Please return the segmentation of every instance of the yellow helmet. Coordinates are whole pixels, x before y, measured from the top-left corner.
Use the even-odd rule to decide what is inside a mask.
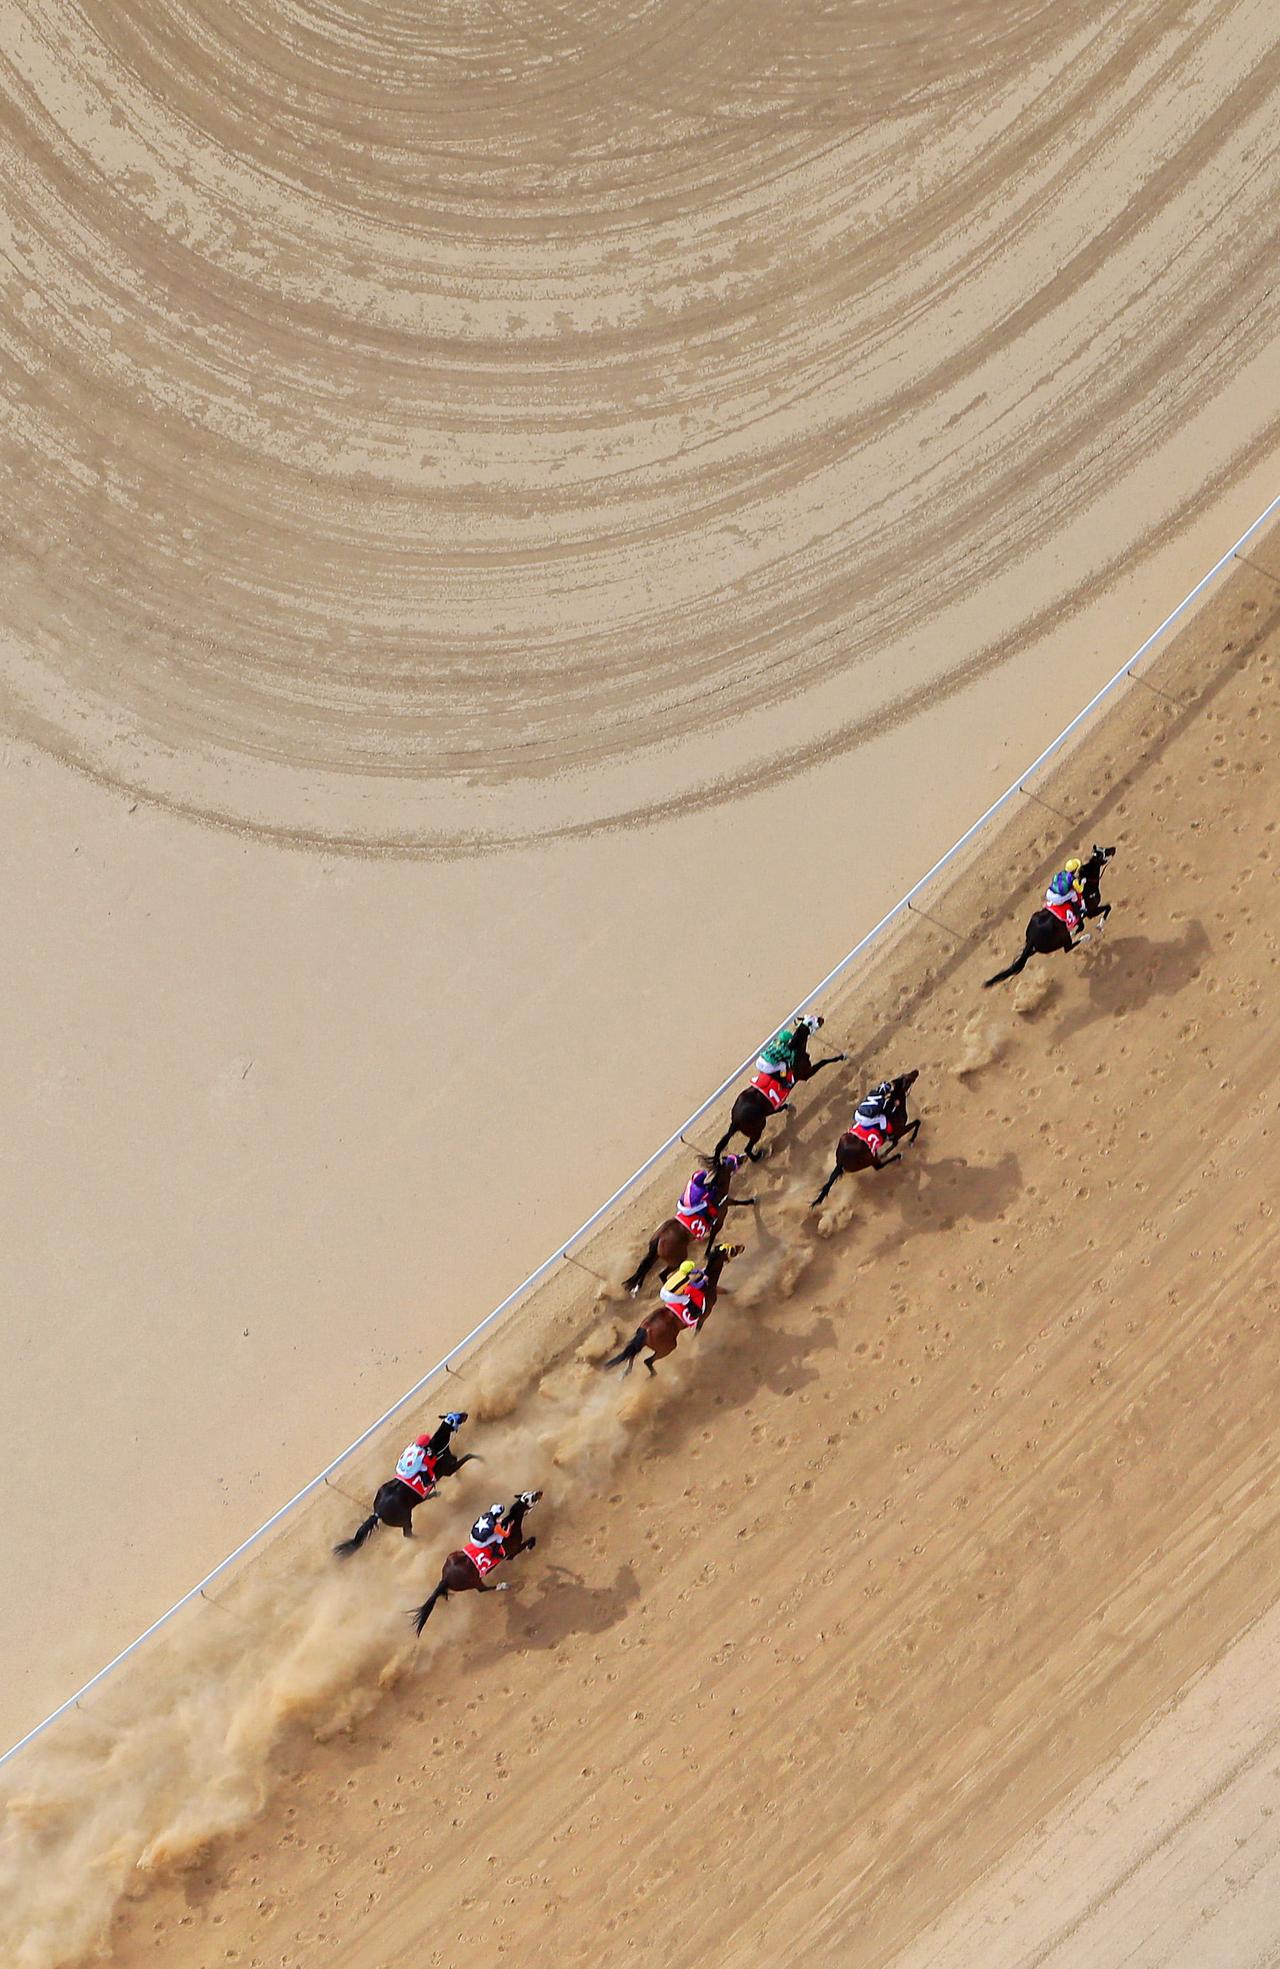
[[[1070,858],[1064,864],[1065,871],[1073,875],[1079,872],[1082,865],[1080,858]]]

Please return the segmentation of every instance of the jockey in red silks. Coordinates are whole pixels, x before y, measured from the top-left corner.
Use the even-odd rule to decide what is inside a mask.
[[[722,1203],[716,1197],[717,1171],[700,1167],[694,1171],[679,1200],[675,1213],[677,1221],[696,1239],[705,1239],[712,1234],[722,1209]],[[724,1155],[719,1167],[729,1172],[736,1171],[742,1159],[734,1155]]]
[[[707,1315],[707,1273],[692,1260],[686,1260],[670,1277],[660,1290],[661,1303],[686,1327],[697,1331]]]
[[[453,1433],[467,1418],[464,1412],[451,1412],[441,1418],[442,1427],[431,1434],[419,1436],[404,1449],[396,1465],[395,1477],[420,1499],[426,1499],[435,1493],[438,1481],[437,1475],[440,1458],[448,1446]]]
[[[1073,936],[1081,929],[1084,919],[1083,887],[1079,874],[1081,863],[1077,857],[1066,862],[1062,871],[1055,875],[1046,893],[1045,908],[1061,922]]]

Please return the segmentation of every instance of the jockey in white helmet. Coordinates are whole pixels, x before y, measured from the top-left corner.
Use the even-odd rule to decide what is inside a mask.
[[[854,1127],[877,1131],[886,1141],[890,1131],[888,1108],[893,1092],[893,1082],[882,1081],[864,1097],[855,1110]]]
[[[502,1544],[505,1540],[505,1528],[502,1522],[506,1507],[499,1502],[493,1504],[476,1520],[471,1529],[471,1543],[482,1546],[493,1546]]]

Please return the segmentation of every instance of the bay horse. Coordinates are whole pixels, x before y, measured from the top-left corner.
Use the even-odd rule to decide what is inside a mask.
[[[485,1576],[500,1563],[536,1547],[537,1537],[523,1538],[523,1525],[526,1514],[543,1496],[542,1490],[518,1492],[509,1509],[500,1517],[505,1534],[501,1550],[469,1544],[448,1554],[443,1563],[439,1582],[427,1598],[411,1615],[416,1635],[420,1635],[437,1602],[447,1599],[450,1594],[474,1590],[483,1593],[507,1590],[507,1584],[485,1585]]]
[[[713,1162],[701,1157],[701,1166],[714,1176],[708,1198],[709,1207],[698,1213],[685,1207],[688,1190],[682,1196],[676,1215],[664,1221],[654,1235],[635,1269],[623,1282],[624,1288],[635,1298],[655,1261],[661,1264],[659,1276],[664,1279],[687,1258],[694,1242],[712,1242],[722,1229],[728,1210],[734,1207],[755,1207],[756,1199],[752,1197],[732,1198],[729,1193],[733,1174],[740,1165],[741,1157],[729,1156]]]
[[[837,1144],[835,1164],[825,1183],[809,1208],[815,1208],[822,1204],[841,1175],[859,1172],[868,1168],[882,1169],[901,1157],[901,1145],[909,1140],[914,1141],[921,1125],[920,1118],[907,1120],[907,1092],[918,1077],[918,1069],[896,1077],[890,1084],[892,1090],[885,1107],[888,1128],[885,1145],[894,1152],[887,1154],[877,1153],[866,1135],[855,1132],[857,1123],[841,1135]]]
[[[746,1156],[749,1161],[758,1161],[756,1146],[770,1117],[784,1108],[795,1085],[810,1079],[825,1067],[845,1061],[847,1054],[839,1053],[817,1061],[810,1061],[808,1051],[809,1040],[824,1021],[816,1016],[801,1020],[792,1056],[791,1081],[785,1085],[758,1069],[751,1083],[738,1094],[733,1105],[729,1126],[713,1150],[713,1157],[718,1162],[732,1137],[740,1132],[746,1140]],[[775,1091],[767,1091],[762,1081]]]
[[[440,1425],[428,1440],[418,1439],[434,1466],[430,1489],[420,1491],[396,1475],[379,1486],[374,1498],[372,1511],[351,1537],[333,1547],[334,1555],[344,1558],[359,1550],[381,1523],[400,1530],[405,1538],[413,1538],[412,1515],[417,1506],[435,1496],[438,1480],[455,1475],[468,1461],[477,1460],[472,1452],[457,1457],[449,1446],[454,1429],[468,1419],[465,1411],[438,1418]],[[410,1445],[401,1460],[409,1457],[415,1445]]]
[[[988,988],[1020,973],[1033,955],[1072,951],[1089,940],[1088,934],[1077,936],[1046,906],[1033,913],[1027,924],[1023,951],[1010,965],[984,981],[984,988]],[[1100,881],[1103,869],[1116,852],[1115,847],[1101,848],[1095,842],[1091,855],[1080,867],[1083,917],[1105,923],[1112,906],[1101,902]]]
[[[646,1345],[652,1350],[644,1363],[651,1375],[655,1372],[655,1361],[667,1357],[675,1350],[680,1333],[690,1328],[690,1322],[682,1319],[668,1305],[660,1303],[640,1324],[630,1342],[619,1353],[602,1363],[607,1370],[624,1364],[627,1374]],[[744,1249],[741,1245],[715,1245],[711,1247],[702,1277],[706,1282],[695,1289],[701,1304],[692,1323],[692,1330],[699,1332],[716,1304],[720,1276],[725,1264]]]

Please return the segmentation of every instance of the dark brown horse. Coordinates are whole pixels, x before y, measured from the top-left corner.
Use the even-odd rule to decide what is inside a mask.
[[[499,1552],[493,1557],[492,1550],[472,1545],[450,1552],[444,1561],[439,1582],[425,1601],[412,1614],[416,1634],[420,1635],[437,1602],[448,1598],[451,1593],[470,1591],[485,1593],[506,1589],[506,1583],[487,1585],[484,1578],[499,1564],[535,1547],[537,1537],[523,1538],[523,1525],[526,1514],[544,1493],[537,1490],[518,1493],[510,1508],[500,1516],[505,1535]]]
[[[892,1080],[884,1109],[887,1123],[885,1146],[891,1153],[877,1152],[872,1143],[875,1131],[868,1129],[865,1136],[856,1132],[857,1118],[854,1127],[842,1134],[837,1144],[835,1165],[822,1188],[810,1207],[815,1208],[822,1204],[840,1175],[860,1172],[869,1168],[882,1169],[900,1158],[902,1143],[913,1141],[921,1125],[920,1119],[908,1120],[906,1094],[918,1076],[918,1070],[911,1071]]]
[[[749,1161],[757,1161],[756,1146],[770,1117],[784,1108],[792,1087],[811,1078],[824,1067],[845,1061],[847,1054],[839,1053],[817,1061],[810,1061],[808,1051],[809,1040],[823,1023],[822,1017],[811,1016],[798,1022],[799,1028],[793,1052],[790,1082],[782,1102],[772,1098],[754,1082],[739,1093],[734,1102],[729,1126],[712,1153],[718,1162],[733,1135],[741,1133],[747,1141],[746,1156]],[[758,1069],[756,1079],[762,1078]]]
[[[988,988],[1020,973],[1033,955],[1072,951],[1090,940],[1088,934],[1076,935],[1046,906],[1033,913],[1027,924],[1023,951],[1009,966],[984,981],[984,988]],[[1101,902],[1100,881],[1103,868],[1116,852],[1115,847],[1101,848],[1095,843],[1090,857],[1081,865],[1082,909],[1084,918],[1105,923],[1112,906]]]
[[[454,1412],[439,1418],[440,1425],[429,1439],[420,1438],[406,1449],[400,1462],[410,1459],[425,1473],[416,1477],[418,1483],[426,1482],[426,1488],[420,1489],[396,1476],[381,1485],[375,1494],[372,1511],[350,1538],[334,1546],[335,1556],[346,1557],[360,1549],[381,1523],[400,1530],[406,1538],[413,1538],[412,1514],[420,1504],[432,1498],[441,1479],[455,1475],[467,1462],[478,1459],[471,1453],[457,1457],[449,1447],[453,1431],[467,1420],[466,1412]],[[415,1448],[423,1449],[429,1462],[424,1465],[422,1457],[412,1458]]]
[[[661,1265],[659,1276],[663,1279],[687,1258],[694,1242],[712,1242],[722,1229],[727,1212],[731,1207],[754,1207],[756,1199],[749,1197],[732,1198],[729,1193],[732,1177],[742,1160],[737,1156],[726,1156],[723,1161],[709,1162],[702,1157],[702,1167],[713,1176],[705,1210],[698,1212],[684,1207],[689,1194],[687,1189],[679,1206],[681,1214],[665,1220],[654,1235],[633,1273],[622,1284],[635,1298],[655,1261]]]
[[[642,1321],[631,1341],[620,1352],[603,1363],[606,1369],[624,1365],[628,1374],[646,1344],[651,1350],[644,1364],[651,1374],[655,1372],[655,1361],[666,1357],[675,1350],[680,1334],[685,1330],[700,1331],[715,1305],[721,1273],[725,1264],[743,1250],[742,1245],[716,1245],[711,1246],[704,1269],[690,1277],[688,1297],[693,1320],[683,1320],[665,1304],[661,1304]]]

